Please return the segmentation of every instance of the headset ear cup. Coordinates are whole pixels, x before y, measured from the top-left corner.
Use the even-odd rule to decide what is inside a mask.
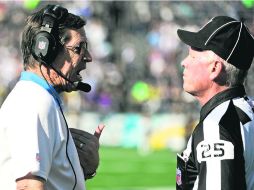
[[[54,59],[55,59],[57,50],[57,43],[53,35],[52,35],[45,31],[40,31],[33,39],[32,49],[32,53],[35,59],[40,62],[42,61],[47,64],[51,64]]]
[[[43,14],[43,18],[40,31],[35,35],[32,41],[32,54],[35,59],[41,63],[49,65],[53,62],[57,55],[59,47],[61,46],[59,39],[58,32],[58,22],[64,19],[68,14],[68,10],[60,6],[56,5],[48,5]]]

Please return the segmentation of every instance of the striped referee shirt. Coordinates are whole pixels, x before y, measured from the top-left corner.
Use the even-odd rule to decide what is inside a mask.
[[[177,167],[176,190],[182,190],[254,190],[254,139],[253,102],[247,97],[243,86],[237,86],[239,87],[230,88],[216,95],[202,107],[200,115],[200,120],[188,142],[187,147],[177,159]]]

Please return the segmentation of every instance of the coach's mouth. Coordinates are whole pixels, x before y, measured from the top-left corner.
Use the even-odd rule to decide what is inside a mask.
[[[81,71],[81,70],[76,73],[78,80],[78,81],[82,81],[82,77],[80,73]]]
[[[81,72],[85,70],[87,68],[84,67],[79,69],[78,69],[76,73],[77,79],[78,81],[82,81],[82,76]]]

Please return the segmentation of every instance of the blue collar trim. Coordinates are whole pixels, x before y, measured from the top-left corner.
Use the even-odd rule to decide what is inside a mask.
[[[26,81],[31,81],[39,85],[49,92],[52,95],[56,102],[60,104],[59,107],[62,103],[61,99],[59,95],[56,91],[53,86],[48,83],[47,82],[47,81],[43,79],[34,73],[26,71],[24,71],[21,73],[20,82],[21,80]]]

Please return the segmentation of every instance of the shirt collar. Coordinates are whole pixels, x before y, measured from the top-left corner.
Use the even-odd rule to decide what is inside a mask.
[[[53,86],[49,84],[46,80],[40,77],[34,73],[26,71],[24,71],[21,73],[20,82],[21,80],[26,81],[31,81],[39,85],[49,92],[53,97],[55,100],[59,105],[59,107],[62,103],[61,99],[59,95],[56,91]]]
[[[200,117],[200,121],[204,120],[207,115],[216,107],[220,104],[228,100],[238,97],[242,97],[246,95],[246,93],[243,85],[240,86],[232,87],[221,92],[217,94],[212,98],[201,108]]]

